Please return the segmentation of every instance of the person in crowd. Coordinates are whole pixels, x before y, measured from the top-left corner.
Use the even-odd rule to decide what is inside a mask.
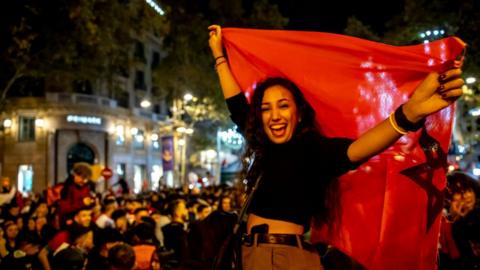
[[[108,253],[111,248],[117,245],[122,243],[123,238],[119,232],[115,229],[111,227],[107,227],[104,229],[100,229],[94,232],[94,249],[89,253],[88,262],[86,270],[104,270],[109,269],[110,266],[108,258]]]
[[[17,220],[20,215],[20,208],[16,200],[14,200],[4,207],[5,211],[3,213],[3,220],[8,221],[13,221],[16,223]]]
[[[117,203],[115,199],[107,199],[103,201],[102,209],[102,213],[97,219],[95,223],[99,228],[103,229],[107,227],[111,227],[114,228],[115,224],[112,218],[112,214],[118,207]]]
[[[92,250],[94,246],[93,235],[93,230],[89,227],[85,227],[79,224],[72,224],[69,228],[69,241],[62,244],[58,249],[53,252],[52,265],[52,270],[69,269],[75,270],[78,269],[85,269],[87,263],[87,259],[88,253]]]
[[[0,265],[0,269],[25,270],[34,270],[41,269],[41,265],[38,259],[37,255],[40,248],[40,244],[37,238],[27,234],[25,234],[18,237],[17,242],[18,243],[15,249],[2,259]]]
[[[134,210],[134,225],[138,224],[142,222],[142,218],[144,217],[148,217],[149,216],[149,212],[147,208],[142,207]]]
[[[113,184],[112,187],[119,186],[120,186],[121,190],[121,194],[124,196],[130,194],[130,189],[128,183],[125,178],[121,177],[120,177],[117,183]]]
[[[454,171],[447,175],[447,187],[445,196],[447,204],[447,211],[442,220],[440,238],[439,269],[443,270],[450,269],[480,269],[480,233],[478,229],[480,225],[480,188],[478,180],[467,174],[459,171]]]
[[[155,228],[154,230],[155,236],[158,242],[162,247],[163,245],[163,234],[161,229],[162,227],[162,216],[160,212],[156,210],[155,211],[150,214],[152,215],[150,215],[153,220],[155,224]]]
[[[108,253],[108,258],[110,266],[109,270],[131,270],[135,269],[135,263],[136,259],[135,257],[135,253],[133,249],[130,245],[126,244],[118,244],[111,248]]]
[[[60,251],[53,257],[52,262],[52,270],[84,270],[87,264],[87,259],[84,253],[79,249],[73,246],[70,246]]]
[[[197,206],[197,215],[196,219],[199,221],[204,220],[212,211],[212,207],[205,203],[202,203]]]
[[[191,222],[195,221],[196,219],[197,214],[196,209],[198,205],[199,204],[197,199],[191,199],[193,200],[189,200],[187,203],[188,219]]]
[[[422,127],[425,117],[450,105],[461,96],[464,82],[461,78],[460,61],[443,74],[431,73],[418,85],[410,99],[396,110],[391,116],[372,128],[355,140],[344,138],[328,138],[322,135],[315,121],[315,112],[296,85],[286,78],[267,78],[257,84],[249,105],[229,67],[223,47],[221,26],[213,25],[209,28],[209,43],[222,90],[233,121],[245,136],[247,143],[246,156],[253,160],[250,171],[246,172],[247,178],[252,183],[262,174],[262,180],[248,209],[247,232],[242,249],[242,263],[244,269],[323,269],[319,254],[301,238],[312,220],[317,224],[326,223],[338,207],[333,199],[338,192],[335,179],[385,150],[409,131],[415,131]],[[279,260],[296,262],[295,265],[283,263]],[[271,253],[276,254],[282,252],[282,256],[272,257]],[[317,173],[320,168],[322,172],[321,178]]]
[[[51,270],[49,259],[60,247],[65,246],[69,246],[70,243],[72,227],[77,228],[83,227],[84,228],[91,229],[91,206],[86,206],[77,210],[73,218],[73,222],[65,229],[58,232],[41,250],[39,254],[39,258],[43,266],[44,270]]]
[[[48,206],[46,201],[44,200],[42,200],[37,203],[31,216],[38,218],[39,217],[43,217],[48,218],[49,212]]]
[[[136,262],[136,269],[141,270],[150,270],[154,261],[159,261],[157,253],[158,242],[155,236],[155,222],[152,220],[147,220],[151,217],[145,217],[142,222],[137,224],[133,229],[133,239],[132,244],[135,252]]]
[[[16,250],[18,246],[17,243],[17,237],[19,233],[18,225],[13,221],[11,220],[7,220],[3,225],[3,231],[4,233],[3,240],[0,240],[0,255],[1,257],[5,257]]]
[[[189,254],[188,253],[187,233],[185,229],[186,224],[188,217],[188,212],[186,206],[186,202],[182,199],[178,199],[169,203],[169,212],[171,216],[171,223],[168,224],[162,227],[162,231],[164,236],[164,245],[167,250],[174,250],[174,255],[172,259],[176,261],[179,267],[183,262],[184,260],[188,258]]]
[[[72,170],[72,174],[65,182],[62,190],[61,191],[61,197],[58,203],[58,213],[63,225],[71,221],[71,218],[75,212],[77,210],[86,206],[90,206],[94,204],[95,200],[92,196],[90,186],[88,183],[92,173],[91,167],[88,163],[80,162],[75,164]]]
[[[224,212],[231,212],[233,211],[232,200],[230,196],[228,195],[222,195],[220,198],[218,205],[218,210]]]
[[[127,233],[128,227],[127,212],[123,209],[115,209],[117,210],[113,211],[111,217],[114,222],[114,228],[115,228],[123,235]]]
[[[11,184],[10,178],[6,177],[2,177],[2,180],[0,190],[0,207],[6,204],[10,204],[15,197],[16,193],[16,188],[12,185]]]

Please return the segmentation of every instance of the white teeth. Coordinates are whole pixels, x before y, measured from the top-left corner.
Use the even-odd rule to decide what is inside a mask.
[[[270,126],[270,128],[275,130],[276,129],[281,129],[286,127],[286,125],[282,125],[284,124],[280,125],[274,125]]]

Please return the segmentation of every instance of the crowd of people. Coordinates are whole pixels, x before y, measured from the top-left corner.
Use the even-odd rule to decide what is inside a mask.
[[[165,189],[137,194],[126,193],[120,196],[110,192],[95,194],[89,180],[91,173],[90,165],[78,162],[74,167],[71,175],[62,185],[59,198],[52,200],[46,192],[25,197],[18,193],[7,179],[3,183],[0,195],[1,208],[0,221],[0,269],[66,270],[71,269],[105,270],[112,269],[124,270],[139,269],[209,269],[224,239],[232,229],[237,220],[236,208],[241,204],[241,195],[238,189],[226,185],[220,186],[189,189]]]
[[[97,270],[120,269],[211,269],[211,265],[223,242],[232,230],[237,218],[237,212],[243,197],[240,189],[226,186],[206,187],[202,189],[167,189],[135,195],[131,194],[116,196],[112,193],[92,194],[88,179],[91,173],[88,164],[81,163],[76,165],[70,178],[64,183],[60,198],[49,204],[46,199],[46,193],[23,197],[7,180],[3,181],[0,196],[1,207],[0,234],[0,269],[31,269],[35,270],[78,269]],[[445,192],[446,198],[439,245],[439,269],[477,269],[480,265],[480,233],[478,229],[480,225],[479,189],[477,180],[465,173],[455,172],[448,175],[448,186]],[[324,258],[325,266],[328,266],[328,258]]]

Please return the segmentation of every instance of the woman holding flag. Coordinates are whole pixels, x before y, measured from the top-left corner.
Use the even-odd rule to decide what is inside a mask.
[[[462,95],[461,62],[457,61],[441,74],[431,73],[418,85],[408,101],[399,107],[387,118],[370,129],[354,140],[346,138],[331,138],[323,136],[315,121],[315,112],[300,89],[288,79],[279,77],[269,78],[257,83],[249,104],[229,66],[222,42],[222,28],[216,24],[208,27],[209,33],[209,45],[215,60],[215,66],[223,93],[232,118],[246,138],[247,144],[246,157],[256,157],[246,177],[253,180],[262,174],[262,179],[248,209],[247,232],[242,248],[242,260],[244,269],[323,269],[319,256],[309,243],[303,240],[302,236],[308,229],[312,220],[317,224],[330,222],[335,215],[338,191],[338,183],[335,179],[388,148],[404,135],[422,128],[426,117],[449,106]]]

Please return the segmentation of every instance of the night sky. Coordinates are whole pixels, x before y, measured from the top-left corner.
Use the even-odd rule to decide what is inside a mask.
[[[347,18],[354,15],[363,22],[369,25],[377,32],[383,32],[385,29],[385,24],[393,15],[397,14],[403,10],[403,0],[358,0],[353,2],[337,0],[270,0],[270,3],[275,3],[279,5],[282,14],[291,19],[286,29],[299,30],[308,30],[329,32],[342,33],[346,25]]]

